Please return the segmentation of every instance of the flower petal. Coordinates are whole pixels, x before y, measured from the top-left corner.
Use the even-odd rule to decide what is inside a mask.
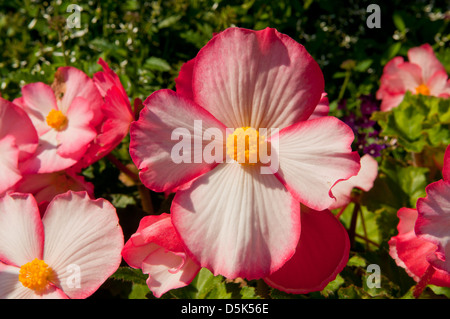
[[[216,162],[208,163],[203,159],[203,152],[206,145],[211,143],[224,154],[223,149],[223,143],[225,135],[225,127],[205,110],[191,101],[170,90],[159,90],[151,95],[144,103],[145,107],[141,112],[139,120],[132,123],[130,131],[130,154],[137,167],[141,170],[140,177],[145,186],[157,192],[161,192],[175,188],[210,170],[216,166]],[[204,136],[207,129],[213,129],[221,135],[213,141],[205,140]],[[175,160],[172,156],[180,157],[178,152],[174,155],[174,147],[181,142],[185,147],[182,152],[188,156]],[[179,137],[172,138],[173,134],[179,132]],[[193,143],[193,151],[191,151],[191,143]],[[220,162],[224,161],[222,156]],[[179,141],[180,136],[183,140]]]
[[[20,165],[20,169],[23,174],[50,173],[66,169],[76,163],[86,151],[87,147],[79,149],[77,153],[74,153],[67,157],[61,156],[58,152],[59,143],[57,130],[50,130],[39,138],[39,143],[35,154]]]
[[[450,181],[441,180],[430,184],[426,188],[427,197],[423,198],[418,198],[417,205],[418,216],[415,227],[415,231],[418,237],[431,242],[438,246],[436,253],[429,257],[429,262],[436,268],[445,271],[450,275],[450,234],[449,230],[450,224]]]
[[[192,80],[193,70],[195,63],[195,58],[191,60],[190,60],[182,65],[178,76],[175,80],[176,84],[176,92],[181,95],[185,96],[185,97],[193,100],[194,98],[192,88]]]
[[[443,179],[446,181],[450,181],[450,146],[447,146],[444,156],[443,166],[442,171]]]
[[[166,213],[162,213],[164,214],[147,216],[141,219],[137,230],[126,243],[122,251],[122,255],[125,261],[133,268],[142,268],[142,263],[147,256],[154,251],[162,247],[173,252],[184,252],[184,248],[178,235],[173,227],[170,215]]]
[[[44,259],[56,274],[57,280],[55,284],[59,287],[71,298],[86,298],[96,291],[110,275],[116,271],[121,261],[120,253],[123,247],[123,235],[115,209],[110,203],[103,199],[91,200],[85,192],[68,192],[61,195],[57,195],[49,205],[42,220],[45,228],[46,241],[45,242]],[[79,279],[79,285],[77,285],[77,279]]]
[[[41,82],[34,83],[28,84],[22,88],[22,97],[20,107],[21,105],[30,118],[37,131],[38,135],[41,136],[51,129],[46,122],[46,118],[51,110],[55,109],[58,110],[56,99],[53,91],[51,87]]]
[[[327,93],[323,92],[320,100],[318,104],[311,115],[308,119],[309,120],[321,117],[326,116],[329,114],[329,101],[327,95]]]
[[[426,83],[430,91],[430,95],[435,96],[437,96],[450,97],[450,81],[446,72],[447,71],[438,71],[433,74],[429,79],[427,83]]]
[[[301,220],[302,230],[295,254],[278,270],[264,279],[269,285],[284,292],[300,294],[322,290],[330,281],[334,280],[337,274],[345,267],[349,257],[350,243],[348,235],[346,230],[336,217],[329,210],[321,211],[316,211],[308,209],[302,209],[301,216]]]
[[[324,81],[322,73],[318,65],[304,47],[289,37],[270,28],[258,31],[249,30],[240,28],[229,28],[215,36],[200,50],[195,60],[192,85],[195,101],[206,109],[229,128],[247,127],[262,128],[283,128],[301,120],[306,120],[312,113],[319,101],[324,90]]]
[[[299,206],[273,174],[260,174],[260,168],[253,166],[243,167],[238,163],[220,164],[211,171],[193,181],[187,189],[179,189],[174,198],[171,209],[173,222],[191,258],[201,266],[209,269],[215,274],[221,274],[228,278],[243,277],[249,279],[261,278],[278,269],[293,255],[300,233]]]
[[[103,100],[101,95],[92,79],[88,77],[85,73],[78,69],[73,67],[61,67],[56,71],[52,85],[53,90],[58,101],[59,110],[66,114],[73,101],[77,97],[83,97],[88,103],[90,108],[94,114],[91,123],[93,127],[100,123],[103,117],[101,110],[103,104]]]
[[[198,273],[200,268],[194,261],[185,255],[185,253],[173,253],[164,248],[160,247],[150,254],[147,257],[143,262],[142,267],[143,273],[150,274],[146,282],[155,297],[159,298],[167,291],[189,285]]]
[[[14,142],[14,138],[11,136],[5,137],[7,138],[0,139],[0,195],[13,187],[22,177],[21,173],[18,167],[19,152]]]
[[[417,210],[408,208],[401,208],[397,214],[400,220],[397,227],[398,231],[398,235],[391,238],[389,242],[389,254],[395,261],[397,265],[405,269],[409,276],[413,278],[417,282],[419,282],[420,278],[424,275],[429,265],[426,257],[434,253],[437,247],[432,243],[426,240],[417,237],[414,231],[414,227],[418,216]],[[450,276],[444,271],[437,269],[431,279],[430,284],[442,286],[446,286],[450,285]]]
[[[93,113],[88,103],[88,101],[80,97],[76,97],[68,109],[66,115],[68,121],[67,128],[58,132],[57,137],[59,144],[56,152],[62,157],[71,157],[77,160],[79,159],[77,154],[80,154],[80,150],[84,150],[83,155],[86,150],[89,143],[95,138],[97,134],[90,124],[93,118]]]
[[[344,123],[333,117],[323,117],[298,123],[282,130],[271,137],[272,148],[278,155],[279,170],[275,173],[297,200],[309,207],[318,210],[324,210],[334,203],[330,190],[336,182],[347,179],[357,174],[360,168],[360,161],[358,153],[350,151],[354,136],[352,130]],[[276,143],[276,135],[280,141]]]
[[[336,200],[328,209],[334,209],[342,207],[348,204],[351,200],[351,195],[353,188],[358,188],[366,192],[370,190],[373,186],[375,180],[378,175],[378,163],[373,157],[366,153],[361,159],[361,166],[360,170],[356,176],[353,176],[346,180],[338,182],[332,189],[332,192]]]
[[[19,151],[19,156],[18,160],[22,161],[30,157],[35,152],[38,142],[38,136],[33,124],[24,110],[20,107],[0,97],[0,140],[6,136],[10,136],[14,137],[15,143]]]
[[[0,261],[13,266],[19,267],[31,261],[35,258],[42,259],[44,244],[44,231],[40,216],[39,210],[35,200],[31,195],[14,193],[15,194],[8,194],[0,198]]]
[[[420,46],[412,48],[408,50],[408,58],[411,63],[417,64],[421,68],[422,72],[422,77],[425,83],[427,82],[434,73],[443,71],[445,73],[445,69],[441,62],[437,59],[434,52],[432,48],[429,44],[424,44]]]

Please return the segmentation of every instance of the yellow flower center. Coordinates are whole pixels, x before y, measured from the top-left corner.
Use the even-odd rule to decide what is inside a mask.
[[[416,94],[417,94],[428,95],[426,96],[430,95],[430,91],[427,85],[426,84],[422,84],[417,87],[416,87],[415,91],[416,89]]]
[[[261,159],[260,156],[260,150],[263,147],[267,147],[266,140],[265,136],[260,136],[258,131],[256,129],[249,127],[243,127],[235,129],[232,134],[228,135],[226,143],[226,149],[228,156],[236,161],[240,164],[246,164],[253,165],[259,163]]]
[[[61,130],[65,128],[67,124],[67,118],[62,112],[58,110],[52,109],[47,116],[46,119],[47,124],[51,127],[57,130]]]
[[[46,288],[49,281],[49,277],[50,277],[52,273],[52,269],[42,260],[36,258],[30,262],[25,264],[20,268],[19,275],[19,280],[24,286],[33,290],[38,291],[42,290]]]

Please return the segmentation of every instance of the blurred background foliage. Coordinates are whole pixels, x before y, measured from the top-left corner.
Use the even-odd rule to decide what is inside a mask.
[[[353,233],[350,260],[343,272],[321,292],[304,295],[290,295],[269,288],[260,281],[229,281],[204,269],[190,286],[169,292],[162,298],[410,298],[414,282],[388,255],[387,241],[396,234],[397,210],[403,206],[414,207],[417,198],[424,195],[425,185],[441,177],[425,161],[417,165],[418,153],[423,160],[434,148],[441,151],[449,137],[435,132],[432,142],[410,141],[406,144],[396,144],[400,133],[389,125],[389,115],[366,116],[361,111],[362,105],[374,97],[385,64],[396,55],[406,56],[407,50],[428,42],[450,73],[449,23],[450,9],[449,1],[370,1],[346,0],[266,1],[262,0],[228,1],[223,0],[83,1],[0,0],[0,92],[2,97],[11,100],[20,96],[20,87],[27,83],[40,81],[51,84],[56,68],[67,65],[78,67],[90,76],[102,69],[96,62],[102,57],[119,76],[131,100],[143,100],[158,89],[175,87],[175,80],[182,64],[193,58],[215,33],[234,26],[258,30],[271,26],[302,44],[321,66],[325,79],[325,87],[330,102],[331,114],[345,120],[355,130],[354,148],[362,154],[369,153],[376,156],[380,164],[380,175],[371,191],[365,194],[357,194],[359,199],[347,207],[341,216],[342,223]],[[126,239],[137,229],[140,218],[150,212],[141,199],[151,198],[151,213],[168,212],[172,198],[151,192],[129,180],[111,161],[104,159],[83,171],[84,176],[95,185],[95,195],[108,199],[117,207]],[[124,266],[91,297],[152,298],[142,273]],[[368,288],[366,282],[368,264],[379,264],[382,270],[382,288]],[[379,5],[381,10],[381,28],[368,28],[366,21],[371,13],[365,9],[372,3]],[[112,152],[116,159],[133,169],[128,155],[128,137]],[[449,298],[450,291],[446,288],[430,287],[422,298]],[[73,3],[81,7],[79,28],[67,28],[67,21],[74,12]],[[359,119],[364,119],[365,125],[352,125]],[[409,99],[402,109],[408,109]],[[449,123],[442,123],[447,131]]]

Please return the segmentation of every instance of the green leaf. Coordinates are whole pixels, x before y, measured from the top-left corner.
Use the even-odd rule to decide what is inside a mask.
[[[176,298],[185,299],[231,299],[232,293],[227,290],[225,282],[225,278],[222,276],[214,276],[207,268],[202,268],[198,274],[191,283],[191,284],[186,287],[181,288],[173,290],[168,292],[169,295]]]
[[[137,284],[135,282],[132,286],[130,294],[128,295],[128,299],[148,299],[147,296],[147,295],[151,294],[151,293],[148,286],[145,284]]]
[[[428,184],[427,176],[425,175],[429,172],[428,168],[420,167],[409,166],[405,167],[399,168],[397,173],[399,184],[404,192],[410,197],[409,207],[415,207],[416,202],[419,197],[425,197],[425,188]]]
[[[359,72],[363,72],[367,71],[367,70],[371,65],[373,61],[372,59],[368,59],[361,61],[357,63],[354,69],[354,70]]]
[[[161,58],[157,57],[151,57],[145,60],[144,67],[150,70],[157,71],[170,71],[171,69],[171,67],[167,61]]]
[[[116,271],[111,277],[112,278],[118,280],[126,281],[135,283],[136,284],[146,285],[146,282],[148,275],[143,274],[141,270],[139,269],[134,269],[130,267],[119,267]]]
[[[405,32],[406,27],[402,17],[397,13],[394,13],[393,16],[393,20],[394,24],[399,31],[403,33],[404,32]]]
[[[329,298],[335,296],[336,292],[345,282],[344,278],[343,278],[338,274],[334,280],[329,283],[328,284],[321,292],[321,293],[324,297]]]
[[[448,298],[450,299],[450,287],[441,287],[433,285],[428,285],[429,288],[437,295],[443,295]]]

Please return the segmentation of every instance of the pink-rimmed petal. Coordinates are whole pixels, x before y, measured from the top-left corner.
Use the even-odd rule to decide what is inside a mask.
[[[321,117],[327,116],[329,113],[329,101],[327,95],[327,93],[323,92],[320,100],[318,104],[311,115],[308,119],[309,120]]]
[[[195,58],[191,60],[190,60],[182,65],[178,76],[175,80],[176,86],[176,92],[188,98],[193,100],[194,98],[192,88],[192,82],[193,70],[195,63]]]
[[[51,87],[41,82],[34,83],[28,84],[22,88],[22,104],[18,104],[24,108],[24,110],[28,115],[36,129],[39,136],[44,134],[52,128],[46,124],[46,118],[51,110],[58,110],[57,102],[53,91]]]
[[[404,93],[399,93],[401,94],[391,94],[385,95],[382,101],[380,106],[380,110],[384,112],[387,112],[396,107],[401,103],[404,97]]]
[[[437,59],[432,48],[429,44],[424,44],[420,46],[412,48],[408,50],[408,58],[410,62],[420,66],[422,73],[422,77],[425,83],[437,72],[445,72],[445,69],[441,62]]]
[[[418,216],[415,227],[415,231],[418,237],[431,242],[437,246],[436,253],[429,256],[428,261],[436,268],[445,271],[450,275],[450,235],[449,231],[450,227],[450,181],[441,180],[430,184],[426,188],[427,197],[423,198],[418,198],[417,205]]]
[[[398,212],[399,223],[397,227],[399,234],[391,238],[389,242],[389,254],[395,261],[398,266],[404,268],[408,275],[418,283],[430,265],[426,258],[436,251],[437,246],[430,242],[416,236],[414,229],[418,215],[417,210],[409,208],[401,208]],[[429,283],[440,286],[446,286],[450,285],[450,276],[442,270],[436,269]]]
[[[205,110],[191,101],[170,90],[159,90],[151,95],[144,103],[145,107],[141,112],[139,120],[131,124],[130,135],[130,154],[137,167],[141,170],[139,175],[145,186],[157,192],[161,192],[175,188],[212,169],[218,164],[214,161],[210,163],[206,162],[203,155],[205,146],[211,143],[224,154],[223,145],[225,134],[225,127]],[[183,150],[188,157],[186,161],[173,159],[175,146],[180,143],[187,145],[191,150],[190,154],[188,149]],[[206,129],[211,129],[213,134],[221,135],[212,141],[204,139]],[[174,154],[180,158],[179,153]],[[180,134],[174,137],[174,133]],[[219,162],[224,160],[220,157]]]
[[[39,138],[39,143],[35,153],[32,157],[23,162],[20,166],[20,169],[23,174],[50,173],[66,169],[77,163],[77,162],[83,155],[86,151],[87,147],[79,149],[76,153],[74,153],[67,157],[61,156],[58,152],[58,148],[60,145],[58,138],[58,131],[52,129],[50,130]]]
[[[450,147],[449,145],[446,149],[444,156],[442,172],[443,178],[446,181],[450,181]]]
[[[77,97],[72,101],[72,105],[68,109],[66,115],[68,123],[65,129],[57,133],[57,138],[59,145],[56,152],[62,157],[73,157],[77,160],[76,154],[80,154],[80,150],[86,151],[88,144],[96,137],[97,133],[92,127],[90,123],[92,120],[94,115],[87,100],[81,97]]]
[[[21,173],[18,167],[19,152],[14,141],[15,140],[11,135],[0,140],[0,195],[13,187],[22,177]]]
[[[164,213],[160,215],[153,215],[142,218],[136,231],[125,244],[122,251],[122,255],[127,264],[134,268],[142,268],[142,263],[148,255],[157,249],[163,247],[173,252],[184,252],[184,248],[172,224],[170,214]]]
[[[333,117],[323,117],[298,123],[282,130],[278,134],[271,137],[272,149],[276,154],[271,157],[278,157],[279,168],[276,175],[293,195],[297,200],[311,208],[318,210],[326,209],[335,202],[330,190],[336,182],[347,179],[357,174],[360,168],[360,158],[356,152],[352,152],[351,147],[354,137],[352,130],[344,123]],[[276,135],[279,139],[278,143],[274,143]]]
[[[123,102],[129,106],[131,113],[131,105],[129,101],[128,96],[121,82],[119,77],[109,66],[101,57],[97,63],[102,66],[103,70],[98,72],[93,75],[93,80],[99,91],[102,96],[105,97],[110,89],[114,86],[120,93],[120,95],[123,100]]]
[[[334,280],[336,276],[346,265],[349,257],[350,243],[348,235],[346,230],[336,217],[329,210],[321,211],[317,211],[306,209],[302,209],[301,216],[302,231],[295,254],[278,270],[264,279],[269,285],[275,288],[289,293],[302,294],[322,290],[330,281]]]
[[[283,128],[301,120],[306,120],[312,113],[319,101],[324,88],[324,81],[322,73],[318,65],[304,47],[289,37],[270,28],[258,31],[249,30],[240,28],[229,28],[215,36],[201,49],[195,59],[192,87],[195,100],[198,104],[205,108],[227,127],[234,128],[250,126],[256,128]]]
[[[449,97],[450,95],[450,81],[447,74],[445,70],[443,71],[438,71],[433,74],[429,79],[426,84],[428,87],[430,91],[430,95],[434,96],[438,96]]]
[[[409,62],[405,62],[398,65],[396,73],[389,74],[384,76],[382,85],[387,92],[394,95],[401,93],[405,93],[406,91],[410,91],[415,94],[416,92],[416,88],[425,82],[422,77],[421,68],[417,65]]]
[[[38,136],[33,124],[24,110],[20,107],[4,99],[0,98],[0,140],[6,136],[12,136],[19,151],[19,156],[18,160],[22,161],[30,157],[35,152],[38,142]]]
[[[228,278],[243,277],[249,279],[261,278],[278,269],[293,255],[300,233],[300,206],[273,174],[261,174],[259,167],[243,167],[235,162],[230,164],[221,164],[213,170],[193,181],[187,189],[177,191],[173,201],[171,210],[173,223],[185,245],[190,257],[198,264],[209,269],[215,274],[221,274]]]
[[[24,287],[20,281],[18,280],[20,268],[14,266],[6,265],[0,262],[0,299],[67,299],[68,297],[58,288],[50,284],[45,290],[38,293],[31,289]]]
[[[112,273],[116,271],[121,261],[120,253],[123,247],[123,235],[115,209],[110,203],[103,199],[91,200],[86,192],[68,192],[61,195],[57,195],[48,206],[42,221],[44,225],[46,237],[44,255],[44,260],[53,270],[57,279],[55,283],[60,288],[71,298],[86,298],[96,291]],[[79,286],[75,283],[77,274],[79,277]]]
[[[149,276],[146,282],[155,297],[160,298],[165,293],[170,290],[182,287],[189,285],[201,269],[197,264],[184,253],[174,253],[164,248],[160,247],[146,257],[142,264],[142,272],[149,275]]]
[[[91,123],[94,127],[100,123],[103,117],[101,110],[103,104],[103,100],[101,95],[92,79],[88,77],[85,73],[78,69],[73,67],[59,67],[55,74],[54,79],[52,84],[52,88],[56,96],[59,110],[66,114],[68,110],[75,98],[80,97],[84,98],[88,103],[90,108],[94,114]]]
[[[353,176],[346,180],[339,182],[332,188],[332,192],[336,200],[328,209],[334,209],[338,208],[343,207],[348,204],[351,200],[351,193],[354,188],[358,188],[366,192],[370,190],[373,186],[373,184],[378,174],[378,163],[373,157],[368,154],[365,154],[360,161],[361,166],[360,170],[356,176]]]
[[[44,244],[44,231],[38,207],[34,198],[28,194],[14,193],[0,197],[0,261],[13,266],[20,267],[36,258],[42,259]]]
[[[91,198],[94,198],[94,187],[92,183],[85,181],[84,177],[76,173],[73,169],[69,168],[69,169],[52,173],[36,174],[29,174],[24,176],[14,188],[16,192],[27,193],[32,193],[39,205],[45,202],[50,202],[56,195],[64,193],[70,190],[75,191],[85,191],[89,194]]]

